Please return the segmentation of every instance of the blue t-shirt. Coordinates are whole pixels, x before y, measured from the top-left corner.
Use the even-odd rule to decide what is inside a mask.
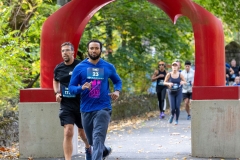
[[[111,79],[114,85],[114,90],[118,90],[121,91],[122,87],[122,82],[119,76],[116,71],[115,67],[110,63],[107,62],[102,59],[100,59],[98,63],[96,65],[89,62],[87,58],[76,66],[73,71],[71,79],[69,85],[69,90],[71,94],[81,94],[81,101],[80,108],[81,112],[89,112],[101,110],[101,109],[106,108],[112,109],[111,104],[111,98],[108,94],[110,93],[109,83],[108,79]],[[82,91],[82,85],[86,82],[92,82],[91,90],[86,89]]]

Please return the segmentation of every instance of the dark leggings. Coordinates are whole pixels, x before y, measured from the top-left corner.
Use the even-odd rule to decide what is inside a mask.
[[[172,93],[169,89],[168,92],[168,97],[170,105],[171,110],[171,114],[173,117],[175,113],[176,115],[176,120],[178,120],[180,113],[180,108],[182,100],[182,89],[179,89],[176,93]]]
[[[163,108],[164,106],[164,100],[166,96],[166,88],[161,88],[163,89],[159,89],[157,93],[158,100],[158,104],[160,112],[164,112]]]

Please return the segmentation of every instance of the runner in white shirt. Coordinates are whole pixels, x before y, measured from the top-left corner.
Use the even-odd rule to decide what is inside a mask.
[[[194,81],[194,74],[196,72],[192,69],[191,68],[191,63],[190,61],[186,61],[185,64],[185,68],[181,73],[184,77],[187,83],[188,84],[184,84],[182,89],[184,105],[185,105],[185,109],[188,115],[187,118],[189,120],[191,119],[190,110],[190,99],[192,99],[192,88]]]

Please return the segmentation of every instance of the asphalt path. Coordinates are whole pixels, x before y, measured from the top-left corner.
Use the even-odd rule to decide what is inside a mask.
[[[111,147],[113,151],[111,155],[106,160],[147,160],[145,159],[154,160],[206,160],[223,160],[223,158],[207,158],[191,157],[191,120],[187,120],[187,115],[185,111],[181,111],[178,125],[174,125],[174,120],[172,124],[168,123],[169,114],[166,115],[165,119],[161,119],[157,116],[151,118],[144,121],[136,120],[135,119],[136,123],[121,124],[122,126],[113,128],[108,132],[106,140],[106,145]],[[72,157],[73,160],[84,160],[84,148],[83,144],[79,139],[79,143],[78,150],[79,154]],[[64,160],[64,158],[42,158],[36,160]],[[230,160],[229,158],[224,160]]]

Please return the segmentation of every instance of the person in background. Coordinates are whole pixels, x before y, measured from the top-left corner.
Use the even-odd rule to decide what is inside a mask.
[[[73,45],[69,42],[66,42],[61,45],[61,53],[63,60],[63,62],[62,62],[55,67],[54,71],[53,88],[55,93],[56,99],[56,101],[60,103],[60,109],[59,116],[61,124],[64,128],[64,133],[63,148],[65,159],[66,160],[71,160],[72,153],[73,149],[72,139],[74,134],[74,124],[76,124],[78,128],[79,135],[83,141],[85,145],[85,149],[86,153],[85,158],[87,160],[91,160],[91,147],[88,143],[82,124],[80,110],[80,95],[78,94],[70,94],[68,90],[68,87],[72,72],[76,65],[80,63],[80,61],[75,59],[74,58],[74,49]]]
[[[185,107],[185,109],[188,115],[187,118],[187,120],[190,120],[191,119],[190,110],[190,101],[192,98],[192,88],[194,81],[194,77],[195,71],[191,69],[191,62],[189,61],[185,61],[185,68],[181,73],[184,77],[187,83],[183,85],[182,91],[183,95],[183,99]]]
[[[236,78],[235,76],[235,82],[234,80],[233,86],[240,86],[240,77],[238,75]]]
[[[176,115],[175,126],[176,124],[177,126],[180,113],[180,108],[182,100],[182,85],[187,83],[186,82],[184,77],[179,71],[178,64],[177,62],[173,62],[172,65],[172,71],[167,74],[164,81],[164,85],[167,85],[169,89],[167,91],[170,105],[171,109],[171,115],[169,119],[169,123],[172,123],[173,121],[174,116]]]
[[[102,43],[98,40],[92,40],[87,43],[88,58],[87,58],[74,68],[71,79],[69,85],[69,90],[71,94],[81,94],[81,103],[80,108],[82,117],[82,121],[83,125],[89,144],[93,147],[92,156],[92,160],[100,160],[104,159],[111,153],[112,149],[104,145],[112,111],[111,100],[118,100],[120,92],[122,88],[122,82],[113,64],[109,63],[104,60],[100,58],[102,50]],[[110,92],[109,79],[113,82],[114,90],[113,92]]]
[[[226,76],[225,85],[228,86],[229,86],[229,77],[230,71],[229,73],[230,66],[227,62],[225,65],[226,71]]]
[[[160,61],[158,64],[158,69],[154,71],[154,72],[151,78],[152,82],[155,81],[157,81],[156,85],[156,89],[158,101],[158,104],[160,112],[159,118],[162,119],[165,117],[164,110],[164,105],[166,94],[166,90],[167,88],[163,83],[166,76],[167,72],[165,69],[165,63],[164,61]]]
[[[238,66],[236,66],[236,61],[237,60],[233,59],[231,61],[230,68],[235,72],[231,73],[230,72],[229,79],[229,85],[232,85],[234,83],[235,77],[240,75],[240,67]]]

